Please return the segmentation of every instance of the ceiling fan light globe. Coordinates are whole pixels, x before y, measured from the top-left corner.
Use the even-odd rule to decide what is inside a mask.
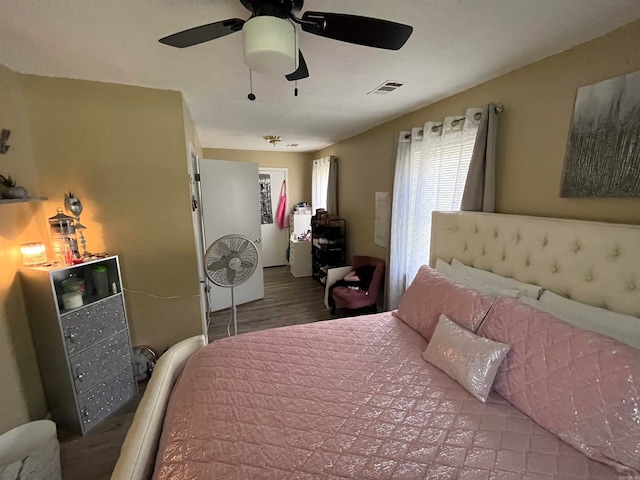
[[[244,61],[248,68],[257,72],[283,75],[288,74],[296,70],[296,44],[295,37],[296,33],[295,28],[289,20],[271,16],[258,16],[252,18],[245,23],[242,29],[244,44]]]

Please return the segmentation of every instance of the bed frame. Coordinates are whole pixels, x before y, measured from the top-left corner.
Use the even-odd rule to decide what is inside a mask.
[[[525,282],[539,285],[573,300],[620,313],[640,317],[640,226],[498,214],[467,212],[434,212],[432,219],[431,252],[430,263],[434,267],[437,257],[447,261],[456,258],[465,264]]]
[[[198,335],[179,342],[162,355],[155,367],[153,374],[145,390],[143,398],[136,411],[134,419],[122,446],[120,455],[111,477],[112,480],[149,480],[152,476],[165,413],[169,397],[174,384],[190,356],[205,345],[205,335]]]
[[[577,301],[617,312],[640,317],[640,226],[508,215],[465,212],[433,212],[430,265],[434,266],[437,258],[449,261],[456,258],[468,265],[522,281],[539,285]],[[189,357],[204,345],[204,336],[198,336],[181,342],[170,349],[162,356],[148,386],[122,448],[121,454],[111,480],[145,480],[151,478],[168,398],[174,383]]]

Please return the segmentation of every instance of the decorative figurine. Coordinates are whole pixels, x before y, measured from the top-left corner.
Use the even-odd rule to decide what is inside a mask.
[[[75,221],[74,217],[64,214],[61,208],[57,208],[57,214],[49,218],[52,246],[54,261],[63,265],[71,265],[81,258],[79,253],[76,232]]]
[[[9,175],[5,177],[4,175],[0,175],[0,198],[13,199],[17,199],[26,198],[28,194],[27,190],[21,186],[16,186],[15,180]]]
[[[67,193],[69,194],[65,194],[64,204],[67,211],[74,215],[76,222],[75,228],[79,235],[80,239],[80,244],[82,249],[81,256],[84,257],[88,257],[92,255],[87,251],[86,246],[86,240],[82,232],[87,228],[80,223],[80,215],[83,211],[83,207],[81,202],[79,198],[75,197],[72,192]]]

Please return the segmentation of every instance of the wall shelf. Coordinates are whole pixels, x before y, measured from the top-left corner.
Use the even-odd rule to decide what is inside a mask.
[[[35,197],[29,197],[14,199],[0,199],[0,204],[25,203],[32,202],[37,202],[44,201],[48,200],[48,197],[44,196],[37,196]]]

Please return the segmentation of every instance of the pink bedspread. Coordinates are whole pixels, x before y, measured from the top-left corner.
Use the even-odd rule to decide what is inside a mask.
[[[263,331],[214,342],[190,359],[174,390],[167,411],[154,477],[161,480],[223,479],[390,478],[547,480],[552,479],[606,480],[619,478],[609,467],[589,459],[547,431],[493,392],[486,404],[479,402],[449,377],[420,358],[427,342],[416,332],[389,313]]]

